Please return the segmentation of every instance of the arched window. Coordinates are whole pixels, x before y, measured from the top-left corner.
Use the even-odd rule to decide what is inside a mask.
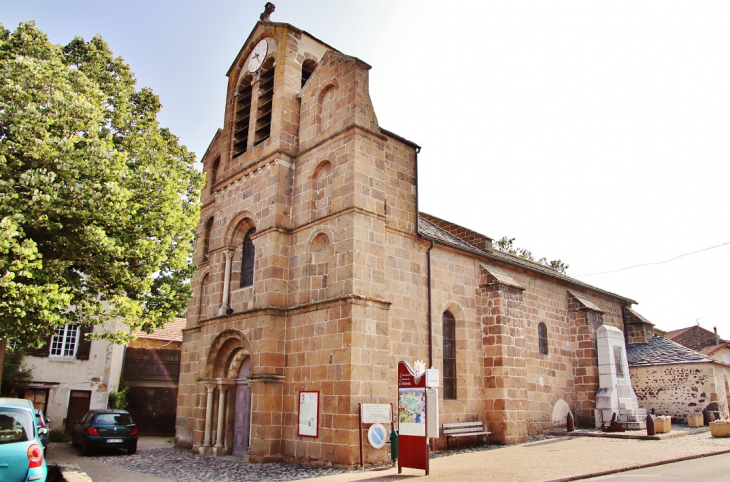
[[[246,234],[243,242],[242,253],[241,278],[240,287],[253,286],[255,251],[255,247],[252,241],[251,236],[256,233],[256,228],[251,228]]]
[[[317,66],[316,61],[308,59],[303,62],[302,66],[302,70],[301,87],[303,88],[306,83],[310,77],[313,71]]]
[[[269,57],[263,65],[260,72],[257,108],[257,114],[254,137],[254,145],[257,145],[269,138],[271,130],[272,112],[274,93],[274,81],[275,67],[273,57]]]
[[[207,262],[209,260],[210,242],[211,235],[214,219],[215,218],[211,216],[206,223],[204,228],[203,239],[203,262]]]
[[[456,400],[456,347],[455,324],[455,318],[449,311],[445,311],[442,318],[443,324],[443,375],[444,397],[445,400],[449,399]]]
[[[541,322],[538,326],[539,348],[539,353],[546,355],[548,354],[548,347],[547,328],[545,323]]]
[[[213,188],[217,181],[217,177],[220,161],[220,157],[218,157],[214,162],[211,168],[210,172],[209,189],[210,193],[213,193]]]
[[[252,101],[252,92],[251,77],[248,76],[241,81],[240,86],[236,94],[236,104],[234,116],[234,129],[233,152],[233,157],[237,156],[247,151]]]

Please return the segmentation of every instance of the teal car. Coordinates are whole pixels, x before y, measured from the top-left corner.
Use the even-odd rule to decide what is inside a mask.
[[[45,481],[47,476],[47,468],[39,432],[46,429],[39,429],[36,424],[33,403],[27,400],[19,399],[0,398],[0,481],[9,482]]]

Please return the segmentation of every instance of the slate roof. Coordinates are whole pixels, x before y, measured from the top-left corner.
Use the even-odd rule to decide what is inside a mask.
[[[185,328],[186,322],[186,318],[175,318],[174,321],[167,324],[163,327],[155,330],[150,334],[142,332],[132,332],[132,334],[138,338],[152,339],[168,341],[175,341],[182,342],[182,329]]]
[[[544,265],[534,262],[496,250],[481,250],[432,223],[419,215],[418,222],[419,234],[426,239],[431,240],[437,243],[474,254],[481,257],[504,263],[548,276],[565,282],[572,285],[588,289],[615,298],[623,300],[630,304],[637,304],[635,300],[610,292],[601,289],[568,276]]]
[[[716,361],[684,346],[663,337],[656,336],[648,339],[646,343],[627,346],[627,359],[630,367],[676,364],[697,363],[716,363]]]

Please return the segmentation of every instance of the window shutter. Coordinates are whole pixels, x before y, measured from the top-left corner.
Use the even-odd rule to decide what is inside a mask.
[[[79,345],[76,354],[76,358],[80,360],[89,360],[90,356],[91,341],[86,339],[86,334],[93,332],[93,327],[82,327],[79,337]]]
[[[26,348],[25,352],[27,356],[42,357],[48,357],[49,355],[50,343],[52,335],[50,335],[46,337],[45,336],[43,344],[40,348]]]

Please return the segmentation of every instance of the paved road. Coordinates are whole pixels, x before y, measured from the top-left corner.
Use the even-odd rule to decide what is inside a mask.
[[[705,482],[724,482],[730,480],[730,454],[723,454],[653,467],[614,474],[595,478],[590,480],[600,481],[633,482],[674,481],[680,482],[698,480]]]

